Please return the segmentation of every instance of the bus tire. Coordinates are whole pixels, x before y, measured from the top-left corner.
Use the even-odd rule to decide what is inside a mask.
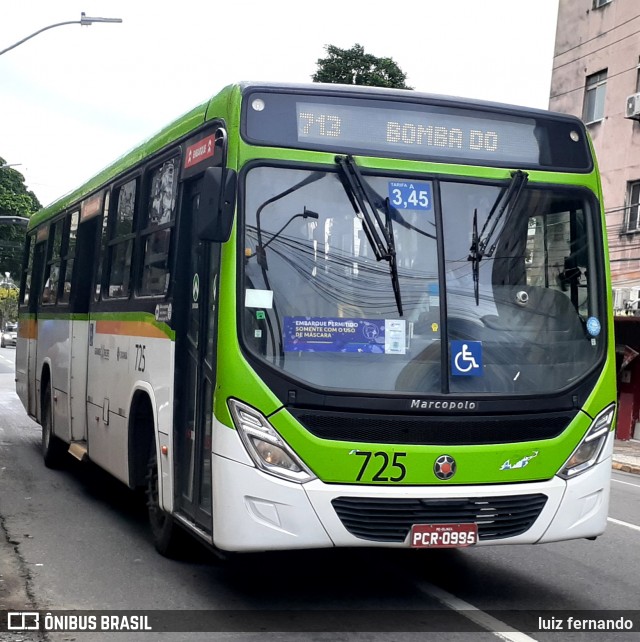
[[[41,449],[44,462],[46,467],[54,469],[62,467],[66,459],[67,447],[65,443],[53,434],[53,426],[51,402],[51,392],[49,387],[47,387],[42,404],[42,438]]]
[[[146,489],[148,514],[152,537],[155,548],[161,555],[171,558],[179,557],[180,550],[182,530],[175,522],[172,516],[160,508],[159,497],[160,488],[157,458],[155,447],[152,447],[147,466],[147,485]]]

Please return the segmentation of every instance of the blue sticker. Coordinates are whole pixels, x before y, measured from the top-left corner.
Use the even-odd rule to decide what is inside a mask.
[[[587,321],[586,327],[589,334],[594,337],[599,335],[601,331],[601,325],[599,321],[596,317],[590,317]]]
[[[421,210],[426,211],[431,210],[432,204],[430,183],[389,181],[388,186],[388,193],[390,204],[397,209]]]
[[[482,342],[478,341],[451,341],[451,371],[453,376],[480,376],[483,374],[482,363]]]
[[[374,320],[350,318],[316,317],[283,317],[283,331],[284,351],[289,352],[340,352],[390,354],[404,354],[406,342],[406,326],[404,320]]]

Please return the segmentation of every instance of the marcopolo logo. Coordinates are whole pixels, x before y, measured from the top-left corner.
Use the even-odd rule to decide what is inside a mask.
[[[472,401],[464,400],[439,401],[434,400],[412,399],[410,403],[410,409],[423,410],[473,410],[477,409],[477,403]]]

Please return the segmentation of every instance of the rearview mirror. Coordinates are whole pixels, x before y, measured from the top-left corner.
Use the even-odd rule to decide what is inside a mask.
[[[218,166],[205,169],[200,195],[199,210],[196,223],[197,236],[202,240],[217,242],[226,242],[230,235],[234,216],[237,176],[235,171]]]

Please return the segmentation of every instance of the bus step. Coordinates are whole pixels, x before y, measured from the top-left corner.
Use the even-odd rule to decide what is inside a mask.
[[[73,456],[80,461],[86,460],[87,456],[87,447],[86,442],[72,442],[69,447],[68,452]]]

